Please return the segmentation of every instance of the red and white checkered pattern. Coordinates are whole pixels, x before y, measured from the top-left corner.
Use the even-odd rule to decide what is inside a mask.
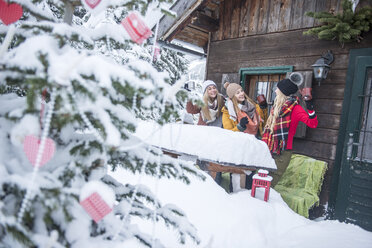
[[[96,223],[97,223],[113,210],[112,209],[104,200],[103,200],[99,194],[95,192],[88,197],[79,203],[81,204],[81,205]]]
[[[40,144],[40,140],[37,136],[29,135],[25,137],[23,145],[24,151],[31,164],[35,167],[36,165],[36,161],[39,148]],[[44,151],[43,149],[41,160],[38,166],[39,167],[43,166],[45,164],[53,157],[55,150],[55,144],[53,140],[48,138],[46,138],[45,142]]]
[[[152,34],[152,33],[151,29],[147,26],[136,12],[132,12],[124,19],[123,19],[121,23],[129,35],[132,40],[138,44],[142,44],[145,39],[149,38]]]

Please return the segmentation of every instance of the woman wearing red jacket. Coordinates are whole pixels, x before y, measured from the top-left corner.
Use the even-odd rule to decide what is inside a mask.
[[[278,82],[276,92],[276,97],[269,117],[266,124],[262,139],[268,146],[272,154],[277,166],[277,171],[272,173],[273,179],[271,183],[272,187],[275,186],[288,166],[292,155],[293,139],[299,122],[301,121],[311,128],[316,128],[318,124],[318,120],[315,113],[312,99],[305,101],[308,110],[308,114],[299,103],[299,98],[293,95],[298,91],[298,86],[288,79],[285,79]]]

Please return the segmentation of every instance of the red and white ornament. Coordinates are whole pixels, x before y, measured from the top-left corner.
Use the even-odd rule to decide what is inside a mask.
[[[86,0],[84,1],[90,8],[94,9],[101,1],[102,0]]]
[[[132,40],[138,44],[142,44],[144,40],[148,38],[152,35],[152,31],[151,30],[145,23],[137,12],[132,12],[124,19],[123,19],[121,23],[128,34]]]
[[[157,60],[160,56],[161,54],[161,50],[159,46],[155,44],[153,47],[153,60]]]
[[[104,10],[107,4],[104,0],[84,0],[82,1],[81,1],[86,9],[87,9],[93,14],[97,14]]]
[[[33,135],[29,135],[25,137],[23,145],[24,151],[31,164],[35,167],[41,167],[45,164],[53,157],[55,150],[55,144],[53,140],[48,138],[45,139],[45,143],[44,148],[42,152],[41,158],[37,166],[37,163],[36,165],[37,159],[37,155],[38,155],[41,143],[41,140],[37,137]]]
[[[112,189],[105,184],[99,181],[91,181],[84,185],[81,191],[80,196],[80,204],[93,220],[97,223],[112,211],[114,205],[115,199],[115,195]]]
[[[23,14],[23,10],[21,6],[21,5],[14,3],[9,4],[4,0],[0,0],[0,18],[2,22],[6,25],[8,25],[17,21],[21,18]]]

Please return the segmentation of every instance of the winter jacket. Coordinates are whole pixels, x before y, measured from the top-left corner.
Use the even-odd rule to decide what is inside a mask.
[[[261,108],[260,108],[259,104],[256,104],[256,110],[260,118],[259,131],[260,136],[262,136],[266,122],[268,118],[268,108],[263,109]]]
[[[315,114],[312,118],[308,115],[314,113],[314,111],[309,111],[309,114],[303,109],[301,105],[297,104],[294,108],[291,114],[291,120],[289,129],[288,133],[288,137],[286,149],[291,151],[292,147],[294,134],[295,135],[298,124],[300,121],[304,123],[309,127],[312,128],[316,128],[318,124],[318,120],[316,115]]]
[[[230,115],[226,106],[224,106],[221,111],[222,111],[222,118],[223,128],[226,129],[234,131],[240,131],[237,126],[241,118],[246,117],[248,118],[249,122],[248,122],[246,130],[243,132],[255,135],[257,134],[257,132],[259,124],[258,115],[256,111],[252,120],[245,112],[242,112],[238,113],[238,118],[235,122],[234,120],[230,118]]]
[[[205,121],[204,122],[202,116],[201,111],[201,107],[194,105],[190,102],[187,102],[186,109],[187,112],[191,114],[199,114],[199,117],[197,125],[206,125],[211,126],[222,127],[222,114],[221,112],[220,116],[216,117],[216,120],[207,124]]]

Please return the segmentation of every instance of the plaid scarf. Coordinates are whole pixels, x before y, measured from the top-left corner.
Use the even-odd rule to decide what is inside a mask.
[[[265,128],[264,132],[262,136],[262,140],[267,144],[271,153],[275,153],[279,155],[283,149],[284,150],[287,144],[286,143],[291,120],[291,113],[293,109],[299,102],[299,98],[297,96],[293,96],[287,100],[282,107],[279,115],[275,122],[273,134],[269,128]]]

